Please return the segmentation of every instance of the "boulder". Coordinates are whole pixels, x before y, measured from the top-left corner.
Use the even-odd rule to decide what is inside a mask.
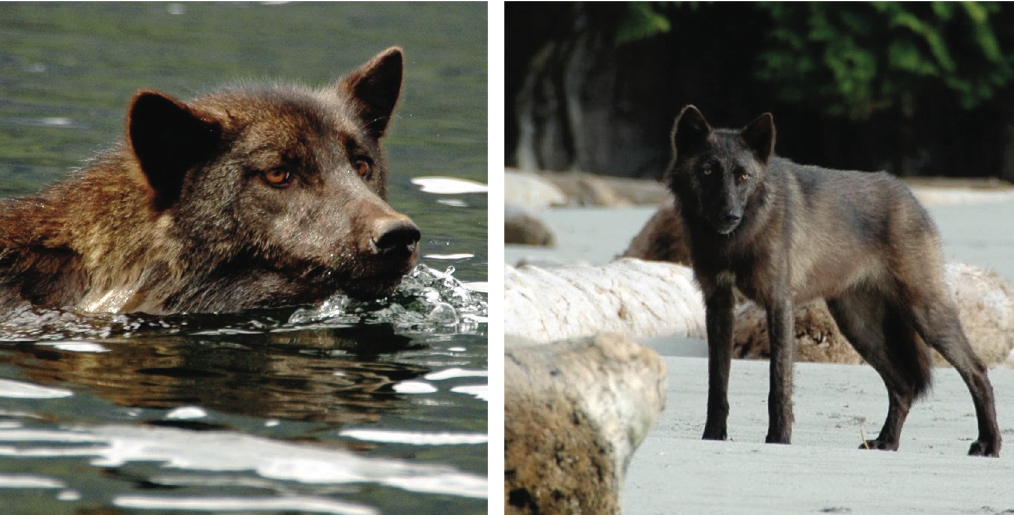
[[[535,173],[508,169],[504,176],[504,199],[505,205],[515,206],[535,211],[552,206],[560,206],[569,204],[568,197],[554,184]]]
[[[663,184],[655,180],[611,177],[582,172],[522,171],[514,169],[505,169],[505,203],[536,211],[544,208],[567,205],[572,206],[622,207],[633,205],[659,205],[665,203],[672,203],[672,196]]]
[[[526,209],[506,204],[504,220],[504,244],[513,244],[543,246],[555,246],[555,237],[551,230],[538,218]]]
[[[619,514],[619,495],[625,472],[633,453],[654,425],[665,404],[667,370],[664,361],[652,350],[617,334],[600,334],[589,338],[539,345],[508,338],[504,364],[504,431],[505,459],[504,466],[505,514],[571,514],[578,513]]]
[[[690,266],[691,262],[690,253],[683,234],[683,227],[678,218],[679,214],[678,208],[672,200],[662,204],[641,230],[632,240],[622,256],[636,258],[651,261],[662,261]]]
[[[616,178],[581,172],[544,172],[539,175],[554,185],[567,197],[569,205],[608,207],[622,207],[634,205],[658,205],[667,201],[672,202],[672,197],[664,185],[657,181],[648,179]]]
[[[674,203],[674,199],[667,186],[658,180],[650,179],[625,178],[606,176],[597,176],[623,200],[631,204],[648,206]]]

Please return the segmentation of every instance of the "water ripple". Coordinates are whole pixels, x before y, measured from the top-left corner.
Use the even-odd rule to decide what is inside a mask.
[[[340,432],[341,436],[367,441],[382,443],[394,443],[410,445],[451,445],[474,444],[488,444],[488,435],[471,433],[451,433],[447,432],[437,433],[428,433],[409,431],[376,430],[364,429],[349,429]]]
[[[45,387],[29,383],[5,379],[0,379],[0,398],[29,399],[51,399],[69,397],[73,395],[72,391],[61,388]]]
[[[449,466],[363,456],[341,449],[278,441],[257,436],[227,431],[196,432],[166,427],[146,427],[107,425],[54,430],[34,429],[0,429],[0,440],[11,445],[0,446],[0,456],[21,457],[90,457],[95,467],[119,467],[136,462],[161,462],[165,468],[202,472],[253,472],[265,479],[315,485],[334,485],[381,484],[413,492],[483,499],[487,497],[488,482],[486,477],[455,470]]]
[[[114,497],[113,504],[121,508],[155,510],[162,512],[166,510],[214,512],[284,512],[317,513],[339,515],[378,515],[379,511],[369,507],[351,503],[306,496],[270,497],[208,497],[196,498],[157,496],[145,496],[131,495]]]

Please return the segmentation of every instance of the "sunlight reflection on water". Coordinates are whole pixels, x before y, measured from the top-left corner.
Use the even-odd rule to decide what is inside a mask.
[[[214,432],[196,432],[171,428],[110,425],[53,430],[18,428],[0,429],[0,441],[8,445],[0,446],[0,456],[21,457],[87,457],[98,467],[120,467],[137,462],[160,462],[163,468],[196,472],[240,472],[253,471],[260,477],[277,481],[289,481],[308,484],[353,484],[370,483],[381,484],[419,493],[441,494],[485,499],[487,492],[487,479],[483,476],[458,471],[448,466],[362,456],[345,450],[278,441],[230,431]],[[441,444],[484,443],[475,440],[486,435],[462,436]],[[428,438],[447,438],[429,434]]]

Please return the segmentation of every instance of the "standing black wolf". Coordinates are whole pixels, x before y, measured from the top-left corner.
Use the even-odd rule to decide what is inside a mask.
[[[677,198],[691,251],[694,273],[705,295],[709,361],[709,394],[704,439],[726,439],[729,407],[727,397],[734,322],[734,287],[766,309],[771,348],[768,443],[790,443],[792,419],[791,395],[794,354],[793,304],[823,297],[843,334],[884,379],[889,395],[889,413],[878,437],[865,443],[864,447],[895,450],[912,401],[929,387],[931,368],[928,346],[938,351],[956,368],[970,390],[977,415],[979,435],[969,450],[970,455],[999,456],[1001,441],[987,369],[969,345],[942,279],[943,260],[934,223],[904,185],[885,173],[848,172],[805,166],[774,156],[775,130],[772,115],[765,113],[741,130],[713,129],[694,106],[686,106],[677,118],[672,136],[675,158],[667,174],[670,188]]]

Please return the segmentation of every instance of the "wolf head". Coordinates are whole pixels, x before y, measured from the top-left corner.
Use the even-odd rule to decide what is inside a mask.
[[[698,109],[690,105],[684,107],[675,122],[672,137],[674,158],[667,175],[668,184],[686,214],[705,220],[710,227],[720,234],[729,234],[737,228],[743,219],[745,206],[763,177],[769,160],[774,153],[775,131],[772,114],[765,113],[740,130],[712,129]]]
[[[217,267],[217,274],[244,273],[270,275],[283,291],[278,294],[312,302],[340,289],[357,298],[373,298],[389,294],[413,265],[420,232],[408,217],[395,211],[385,201],[386,170],[380,144],[400,95],[403,69],[402,50],[391,47],[331,86],[318,90],[297,86],[249,86],[233,88],[185,103],[153,90],[137,93],[128,112],[128,144],[142,173],[139,179],[149,192],[151,210],[192,255],[195,266]]]

